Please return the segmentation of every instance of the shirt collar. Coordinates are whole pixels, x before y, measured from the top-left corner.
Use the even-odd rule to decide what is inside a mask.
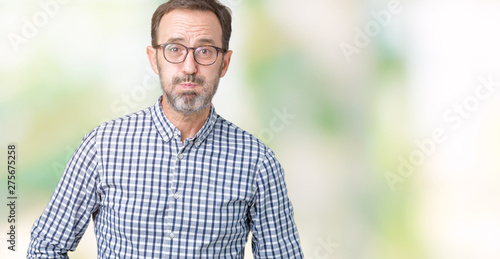
[[[175,135],[176,133],[180,133],[178,129],[169,121],[165,115],[161,106],[161,102],[162,96],[160,96],[156,103],[152,108],[152,119],[155,126],[160,135],[165,142],[169,142]],[[210,134],[213,131],[215,123],[218,117],[218,116],[212,103],[211,105],[210,112],[208,117],[205,123],[202,128],[198,131],[194,137],[192,138],[195,142],[196,147],[200,146],[201,144]]]

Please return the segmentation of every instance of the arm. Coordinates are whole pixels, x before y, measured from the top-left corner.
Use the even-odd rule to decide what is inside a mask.
[[[292,205],[288,197],[284,177],[284,171],[270,149],[265,155],[262,162],[259,163],[257,181],[257,192],[250,210],[251,224],[251,228],[253,233],[252,244],[254,258],[304,258],[300,245],[298,233],[293,217],[293,210]]]
[[[67,252],[75,250],[89,223],[90,217],[98,208],[98,201],[96,192],[98,160],[95,148],[94,131],[87,135],[68,163],[63,175],[48,204],[43,213],[34,224],[31,233],[31,241],[28,249],[27,258],[68,258]]]

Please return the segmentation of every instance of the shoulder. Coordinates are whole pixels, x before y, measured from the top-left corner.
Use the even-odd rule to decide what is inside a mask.
[[[118,118],[104,123],[96,127],[84,137],[84,141],[92,139],[97,142],[105,140],[111,138],[135,133],[143,131],[148,130],[152,127],[151,118],[151,112],[152,106],[147,108],[139,111],[128,115],[123,116]]]
[[[246,131],[229,121],[218,115],[217,114],[217,118],[214,129],[214,143],[221,144],[225,143],[232,149],[239,152],[249,153],[250,156],[257,160],[256,162],[261,163],[265,160],[272,159],[276,159],[273,151],[269,147],[256,137],[250,133]]]

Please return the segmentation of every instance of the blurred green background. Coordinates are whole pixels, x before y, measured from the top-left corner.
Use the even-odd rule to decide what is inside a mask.
[[[311,1],[283,0],[261,1],[225,0],[233,12],[233,36],[229,47],[234,51],[228,74],[222,79],[214,103],[219,114],[263,140],[273,149],[285,169],[288,189],[306,258],[387,259],[500,258],[500,176],[499,171],[500,133],[500,36],[498,32],[500,4],[496,1],[435,1],[421,0],[405,1],[317,0]],[[6,169],[8,144],[17,143],[18,159],[17,252],[7,251],[7,206],[0,206],[0,258],[24,258],[29,240],[29,231],[35,220],[42,212],[60,178],[65,165],[85,134],[101,123],[153,105],[161,93],[159,84],[147,61],[146,46],[150,44],[150,17],[161,1],[71,0],[9,1],[1,0],[0,9],[0,165]],[[90,227],[72,258],[96,258],[94,235]],[[0,202],[7,204],[7,170],[1,170]],[[246,258],[251,258],[248,248]]]

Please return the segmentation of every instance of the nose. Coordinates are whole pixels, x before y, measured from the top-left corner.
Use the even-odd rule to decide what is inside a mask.
[[[189,50],[186,58],[182,64],[183,65],[182,70],[184,74],[189,74],[187,75],[194,74],[197,72],[197,65],[198,65],[194,58],[194,49],[192,52]]]

